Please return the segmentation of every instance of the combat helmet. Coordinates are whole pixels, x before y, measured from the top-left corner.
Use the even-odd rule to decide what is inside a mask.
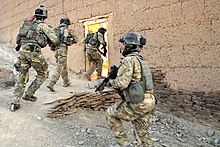
[[[35,11],[34,15],[39,17],[43,17],[45,20],[48,16],[48,11],[46,7],[42,5],[39,5],[35,10]]]
[[[107,30],[104,28],[102,27],[98,29],[98,32],[102,33],[103,35]]]
[[[142,45],[146,45],[146,40],[143,36],[136,32],[130,32],[124,35],[124,36],[119,39],[119,42],[127,44],[139,45],[144,46]]]
[[[123,43],[124,47],[124,49],[122,53],[122,55],[126,55],[132,52],[136,52],[134,51],[139,52],[141,50],[144,45],[146,45],[146,40],[143,36],[136,32],[131,32],[127,33],[119,39],[119,42]]]
[[[71,23],[69,19],[67,18],[61,18],[60,20],[60,24],[65,23],[63,24],[70,25],[71,25]]]

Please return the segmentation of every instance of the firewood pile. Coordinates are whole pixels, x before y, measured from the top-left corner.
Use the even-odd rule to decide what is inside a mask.
[[[64,116],[72,114],[77,112],[79,108],[85,109],[89,109],[97,111],[104,110],[108,108],[106,107],[113,105],[115,102],[120,100],[120,96],[113,90],[109,91],[104,91],[99,93],[91,92],[84,92],[75,94],[67,98],[59,99],[52,102],[46,103],[46,105],[48,104],[53,105],[47,114],[47,117],[54,118],[61,118]]]

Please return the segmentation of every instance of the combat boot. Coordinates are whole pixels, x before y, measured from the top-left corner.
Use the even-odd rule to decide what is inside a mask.
[[[71,82],[67,82],[69,83],[66,83],[62,86],[65,87],[69,87],[71,84]]]
[[[89,80],[90,82],[91,80],[91,78],[89,74],[87,73],[83,75]]]
[[[15,112],[16,110],[20,109],[21,105],[19,104],[14,104],[12,102],[9,108],[10,111]]]
[[[48,85],[47,87],[51,92],[55,92],[55,90],[52,86]]]
[[[37,100],[37,97],[33,96],[28,96],[26,93],[24,97],[21,98],[24,100],[34,102]]]

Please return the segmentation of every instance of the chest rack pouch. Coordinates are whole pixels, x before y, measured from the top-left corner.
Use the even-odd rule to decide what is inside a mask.
[[[153,84],[152,75],[150,70],[149,65],[146,60],[145,61],[143,57],[137,57],[138,60],[140,64],[141,68],[141,81],[139,82],[131,82],[128,87],[123,92],[124,96],[125,94],[125,99],[127,103],[131,103],[136,104],[142,102],[144,99],[144,95],[147,90],[152,90],[153,88]]]

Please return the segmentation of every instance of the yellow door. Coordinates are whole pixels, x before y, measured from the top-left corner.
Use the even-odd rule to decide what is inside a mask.
[[[102,28],[107,28],[107,24],[104,22],[102,23],[88,24],[87,28],[89,29],[87,30],[86,31],[86,35],[89,32],[97,32],[99,28],[104,27]],[[102,76],[107,77],[108,73],[108,66],[109,68],[108,59],[108,46],[106,47],[107,49],[107,53],[106,57],[102,56],[103,61],[102,70]],[[92,80],[93,79],[97,78],[97,72],[95,71],[91,76]],[[88,61],[87,62],[88,64],[87,69],[88,71],[88,68],[92,66],[92,63]],[[105,34],[105,40],[107,43],[107,31]]]

